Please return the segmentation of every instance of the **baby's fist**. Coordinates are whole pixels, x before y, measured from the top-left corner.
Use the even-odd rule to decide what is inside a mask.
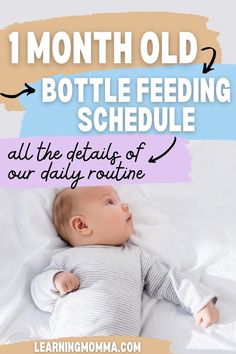
[[[210,301],[206,306],[195,315],[195,320],[197,325],[201,326],[202,328],[206,328],[217,322],[219,319],[219,312],[212,301]]]
[[[79,279],[75,274],[68,272],[58,272],[54,277],[54,285],[57,291],[62,295],[64,295],[68,293],[78,289],[80,284]]]

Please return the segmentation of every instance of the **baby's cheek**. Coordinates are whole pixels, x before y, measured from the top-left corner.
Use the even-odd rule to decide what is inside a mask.
[[[112,224],[110,225],[114,224],[114,221],[117,221],[118,217],[117,213],[113,210],[110,210],[105,214],[104,219],[105,221],[106,219],[107,224]]]

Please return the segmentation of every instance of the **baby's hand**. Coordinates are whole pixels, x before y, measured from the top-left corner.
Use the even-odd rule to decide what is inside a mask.
[[[62,295],[64,295],[70,292],[78,289],[80,284],[79,279],[76,275],[70,272],[58,272],[54,277],[54,285],[57,291]]]
[[[219,319],[219,312],[217,308],[215,306],[211,300],[206,306],[195,315],[195,320],[197,325],[201,326],[202,328],[206,328],[217,322]]]

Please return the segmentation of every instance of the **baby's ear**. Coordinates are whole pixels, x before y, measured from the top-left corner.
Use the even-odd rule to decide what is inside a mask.
[[[81,233],[81,235],[86,236],[87,236],[91,235],[92,231],[91,228],[90,230],[86,224],[85,220],[83,216],[75,216],[70,219],[70,225],[72,228],[74,230]]]

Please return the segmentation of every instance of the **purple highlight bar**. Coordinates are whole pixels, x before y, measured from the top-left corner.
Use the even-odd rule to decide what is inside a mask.
[[[0,140],[0,161],[1,165],[0,178],[0,187],[30,188],[41,187],[75,187],[81,185],[129,184],[190,182],[191,157],[187,148],[187,141],[181,138],[177,138],[176,142],[169,152],[159,159],[155,159],[168,150],[173,143],[174,137],[170,135],[105,135],[85,137],[55,137],[4,139]],[[149,163],[151,157],[157,162]]]

